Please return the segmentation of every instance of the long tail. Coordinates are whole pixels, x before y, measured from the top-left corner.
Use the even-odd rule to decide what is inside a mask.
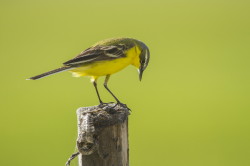
[[[50,75],[60,72],[65,71],[73,68],[69,66],[63,66],[63,67],[52,70],[42,74],[26,79],[29,80],[36,80]]]

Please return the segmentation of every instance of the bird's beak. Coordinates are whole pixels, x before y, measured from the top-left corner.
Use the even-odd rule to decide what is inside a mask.
[[[141,67],[138,71],[139,71],[139,79],[141,82],[142,79],[143,71]]]

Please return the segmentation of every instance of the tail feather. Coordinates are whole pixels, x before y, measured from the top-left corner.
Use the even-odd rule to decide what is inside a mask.
[[[69,66],[63,66],[63,67],[52,70],[42,74],[26,79],[29,80],[36,80],[50,75],[60,72],[65,71],[73,68]]]

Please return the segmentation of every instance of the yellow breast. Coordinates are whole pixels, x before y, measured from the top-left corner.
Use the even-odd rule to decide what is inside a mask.
[[[88,65],[79,67],[71,70],[70,72],[72,72],[74,77],[87,76],[92,76],[97,78],[97,77],[101,76],[110,75],[119,71],[131,64],[137,67],[139,66],[139,59],[140,49],[136,46],[127,51],[126,53],[126,57],[119,58],[114,60],[105,61],[101,61]]]

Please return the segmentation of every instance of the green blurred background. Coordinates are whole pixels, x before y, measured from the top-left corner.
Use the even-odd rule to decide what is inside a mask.
[[[46,166],[56,166],[63,165],[75,149],[76,131],[76,109],[83,106],[89,106],[99,104],[93,87],[88,78],[72,78],[69,72],[62,73],[36,81],[25,81],[29,77],[59,67],[61,63],[73,57],[97,41],[112,37],[132,37],[142,40],[149,46],[151,53],[151,60],[141,83],[139,82],[137,72],[132,66],[111,77],[110,86],[114,93],[133,110],[129,120],[130,162],[131,166],[250,166],[250,160],[250,85],[250,9],[250,1],[242,0],[227,1],[169,0],[156,0],[152,1],[140,0],[114,1],[116,0],[98,1],[68,0],[21,0],[0,0],[0,65],[1,69],[0,140],[0,166]],[[101,95],[105,101],[113,101],[112,97],[106,92],[102,86],[103,79],[99,79],[99,84]],[[76,160],[72,165],[77,166]]]

